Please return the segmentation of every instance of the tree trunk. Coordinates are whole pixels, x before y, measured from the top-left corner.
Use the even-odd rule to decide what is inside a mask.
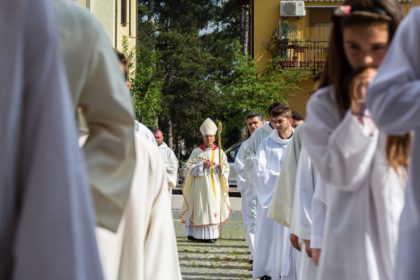
[[[167,141],[168,146],[172,149],[174,150],[174,148],[173,143],[174,145],[173,136],[173,126],[172,121],[169,115],[168,124]]]
[[[149,5],[148,22],[154,27],[155,25],[155,16],[154,12],[155,2],[154,0],[149,0]]]
[[[249,53],[249,33],[250,29],[249,24],[249,7],[248,5],[244,5],[242,6],[241,19],[241,37],[242,53],[246,55],[250,54]]]

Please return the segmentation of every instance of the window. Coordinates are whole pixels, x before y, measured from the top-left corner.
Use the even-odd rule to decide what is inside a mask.
[[[127,21],[127,0],[121,0],[121,24],[122,26],[126,26],[128,22]]]

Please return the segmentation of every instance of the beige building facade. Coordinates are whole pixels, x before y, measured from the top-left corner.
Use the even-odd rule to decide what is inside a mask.
[[[342,5],[343,0],[303,0],[299,1],[291,0],[250,0],[249,2],[251,9],[251,52],[257,63],[258,71],[262,71],[268,60],[272,58],[273,54],[268,47],[275,33],[281,31],[286,23],[289,28],[286,33],[284,42],[286,45],[280,53],[286,57],[284,63],[285,67],[311,68],[316,72],[320,71],[325,60],[328,43],[330,27],[330,17],[333,10],[340,5]],[[302,90],[293,94],[288,100],[289,104],[292,109],[305,114],[307,101],[313,89],[314,83],[310,77],[299,85]],[[297,12],[297,16],[281,16],[281,5],[287,2],[303,2],[304,12]],[[403,13],[407,14],[412,7],[420,5],[420,0],[398,0]]]
[[[110,39],[113,46],[119,50],[122,50],[123,44],[123,38],[127,39],[129,50],[133,50],[135,48],[137,39],[137,26],[138,22],[137,9],[137,0],[77,0],[77,2],[89,9],[91,13],[95,15],[102,24]]]

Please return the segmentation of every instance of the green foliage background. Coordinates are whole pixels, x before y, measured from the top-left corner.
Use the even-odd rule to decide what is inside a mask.
[[[239,42],[241,32],[240,28],[241,6],[237,5],[235,0],[139,0],[139,38],[136,50],[129,50],[126,43],[124,50],[130,62],[133,101],[137,118],[151,128],[159,127],[165,132],[167,140],[180,158],[187,157],[193,147],[201,142],[199,127],[206,117],[223,122],[223,148],[241,140],[241,131],[244,125],[244,116],[251,111],[265,112],[267,107],[273,102],[286,102],[288,94],[297,90],[297,83],[309,75],[307,71],[281,68],[278,58],[271,60],[262,73],[257,73],[256,62],[249,56],[241,53],[241,46]]]

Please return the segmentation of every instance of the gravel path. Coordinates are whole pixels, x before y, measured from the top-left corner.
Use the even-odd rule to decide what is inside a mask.
[[[184,235],[184,225],[179,222],[179,210],[173,210],[174,222],[176,231],[178,248],[180,262],[183,279],[234,279],[252,279],[252,265],[248,262],[249,252],[245,239],[244,229],[240,212],[232,212],[230,218],[222,227],[222,238],[218,240],[215,244],[208,244],[188,241]]]

